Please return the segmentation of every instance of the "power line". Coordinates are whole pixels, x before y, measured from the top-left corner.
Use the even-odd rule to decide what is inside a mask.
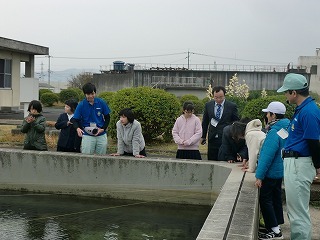
[[[136,56],[130,56],[112,57],[80,57],[62,56],[51,56],[52,58],[67,59],[71,59],[88,60],[99,60],[116,59],[125,59],[132,58],[143,58],[158,57],[171,56],[176,55],[180,55],[185,54],[185,52],[182,52],[178,53],[164,54],[154,55]]]
[[[214,58],[224,59],[236,61],[253,62],[253,63],[274,64],[285,64],[287,63],[271,62],[267,61],[255,60],[236,58],[224,57],[213,55],[201,53],[191,52],[189,51],[187,52],[170,53],[166,54],[151,55],[137,56],[133,56],[103,57],[82,57],[62,56],[54,56],[50,55],[49,60],[51,59],[50,58],[63,59],[67,59],[88,60],[105,60],[124,59],[128,59],[147,58],[151,58],[171,56],[182,55],[187,54],[187,57],[184,59],[188,59],[188,64],[190,60],[190,54],[192,54],[205,57]],[[47,58],[48,56],[40,56],[36,58]]]
[[[245,59],[233,58],[223,57],[211,55],[199,53],[190,52],[196,55],[204,56],[209,57],[218,58],[232,60],[237,60],[241,61],[254,62],[261,63],[276,64],[287,64],[285,63],[270,62],[266,61],[252,60]]]

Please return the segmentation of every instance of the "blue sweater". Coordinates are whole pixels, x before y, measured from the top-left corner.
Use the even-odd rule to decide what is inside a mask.
[[[258,164],[255,176],[259,179],[263,180],[265,177],[273,179],[278,179],[283,178],[284,170],[283,164],[283,160],[281,157],[281,149],[284,149],[285,140],[280,137],[277,133],[280,129],[288,130],[287,129],[290,123],[289,119],[281,119],[273,125],[270,128],[267,134],[264,142],[261,149],[260,154],[258,161]]]

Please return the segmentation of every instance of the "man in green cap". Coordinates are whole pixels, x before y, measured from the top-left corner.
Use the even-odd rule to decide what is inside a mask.
[[[276,92],[284,92],[288,102],[296,105],[295,112],[288,129],[287,139],[282,154],[284,161],[284,179],[288,217],[290,222],[291,240],[311,240],[312,231],[312,227],[309,210],[310,188],[317,171],[319,174],[320,162],[320,110],[313,99],[309,95],[309,86],[307,80],[303,75],[291,73],[286,75],[282,87]]]

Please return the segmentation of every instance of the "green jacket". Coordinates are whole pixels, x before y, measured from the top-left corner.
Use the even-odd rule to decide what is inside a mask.
[[[31,123],[26,122],[26,120],[24,119],[21,127],[21,131],[22,133],[26,133],[26,136],[24,142],[24,149],[31,150],[38,150],[45,151],[47,150],[47,146],[45,136],[45,134],[46,118],[41,114],[35,116],[35,121]]]

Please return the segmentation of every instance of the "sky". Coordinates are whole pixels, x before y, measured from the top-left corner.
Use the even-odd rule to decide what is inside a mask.
[[[196,64],[283,65],[290,63],[297,64],[298,56],[315,56],[316,48],[320,47],[319,13],[320,5],[319,0],[214,0],[56,0],[0,0],[5,4],[1,4],[0,36],[6,38],[48,47],[50,56],[50,70],[57,71],[73,68],[85,71],[89,69],[105,69],[112,65],[113,61],[122,61],[138,65],[149,64],[187,64],[189,50],[189,64]],[[49,65],[48,56],[36,56],[35,71],[47,71]]]

